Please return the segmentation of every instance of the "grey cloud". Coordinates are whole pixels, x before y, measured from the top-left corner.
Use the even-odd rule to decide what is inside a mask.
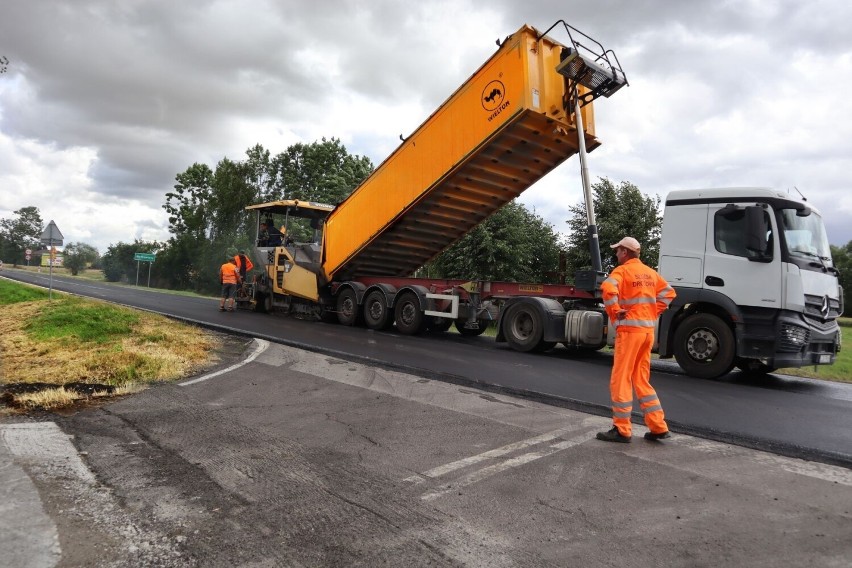
[[[34,139],[55,148],[85,146],[98,152],[89,174],[98,199],[140,200],[159,209],[177,174],[196,161],[212,164],[226,154],[237,160],[231,128],[237,123],[282,125],[299,134],[304,125],[320,120],[339,100],[357,96],[389,107],[413,101],[430,113],[497,48],[492,42],[527,23],[543,30],[560,18],[615,50],[634,86],[601,103],[597,130],[605,146],[592,155],[592,174],[633,181],[644,191],[666,191],[674,186],[732,183],[790,183],[784,178],[799,174],[826,190],[844,183],[850,152],[840,124],[799,125],[800,117],[778,117],[769,124],[755,125],[738,144],[722,145],[712,127],[722,118],[759,109],[761,100],[796,97],[811,90],[848,88],[845,78],[825,77],[825,83],[786,90],[797,78],[790,68],[794,55],[833,57],[852,54],[852,38],[839,23],[852,20],[852,7],[841,0],[803,3],[790,0],[743,2],[643,0],[601,0],[582,4],[553,0],[531,3],[512,0],[413,3],[393,0],[303,2],[175,1],[117,2],[110,0],[12,0],[5,3],[0,22],[0,54],[10,57],[9,71],[0,77],[0,133],[18,139]],[[368,132],[354,132],[351,150],[381,162],[396,145]],[[497,27],[489,38],[462,38],[464,18],[446,17],[455,12],[480,16]],[[608,154],[607,141],[627,132],[634,147],[623,154]],[[852,239],[848,224],[831,222],[839,241]],[[848,107],[834,110],[840,122],[847,113]],[[568,39],[556,29],[552,37],[564,43]],[[549,220],[560,228],[564,220]]]

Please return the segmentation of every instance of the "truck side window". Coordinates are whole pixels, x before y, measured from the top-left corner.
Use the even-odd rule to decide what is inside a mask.
[[[749,251],[746,246],[746,221],[744,209],[725,208],[716,213],[714,219],[714,242],[716,250],[724,254],[749,258],[761,257],[766,258],[772,258],[773,247],[772,228],[768,213],[764,211],[764,218],[767,229],[766,249],[761,252]]]

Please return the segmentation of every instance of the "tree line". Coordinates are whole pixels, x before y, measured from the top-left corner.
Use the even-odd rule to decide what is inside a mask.
[[[151,267],[151,286],[213,294],[218,290],[218,268],[240,250],[248,250],[254,245],[254,218],[245,211],[247,205],[282,199],[297,199],[338,205],[375,169],[368,157],[350,154],[338,138],[323,139],[317,142],[294,144],[276,156],[259,144],[248,149],[243,160],[221,159],[214,168],[197,162],[176,175],[174,189],[166,193],[163,208],[168,214],[170,237],[164,242],[134,240],[110,245],[103,255],[87,243],[71,243],[63,250],[65,267],[75,274],[89,265],[101,269],[107,280],[135,282],[138,266],[133,256],[139,252],[156,253],[156,260]],[[575,271],[592,268],[588,242],[585,203],[572,205],[564,235],[520,202],[513,200],[417,271],[419,276],[548,283],[572,282]],[[611,271],[616,261],[607,245],[628,234],[643,243],[642,261],[653,267],[658,263],[662,218],[660,197],[646,197],[633,183],[602,178],[591,185],[604,271]],[[23,207],[8,219],[0,219],[0,259],[20,264],[25,248],[38,249],[43,223],[36,207]],[[845,247],[830,247],[847,299],[850,285],[842,275],[852,273],[852,240]]]

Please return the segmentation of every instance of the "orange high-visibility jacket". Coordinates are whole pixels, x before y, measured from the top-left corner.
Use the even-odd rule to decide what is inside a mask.
[[[615,268],[601,286],[604,305],[611,322],[620,330],[631,331],[648,330],[652,331],[660,314],[667,309],[676,294],[670,285],[656,271],[645,265],[637,258],[632,258]],[[622,320],[617,320],[616,313],[622,309],[627,309],[627,316]]]
[[[220,267],[220,279],[223,284],[237,284],[240,278],[238,269],[235,265],[230,262],[227,262]]]
[[[235,257],[236,265],[239,271],[242,272],[241,259],[240,257],[243,256],[246,261],[245,272],[251,271],[255,267],[247,255],[241,255],[237,254]]]

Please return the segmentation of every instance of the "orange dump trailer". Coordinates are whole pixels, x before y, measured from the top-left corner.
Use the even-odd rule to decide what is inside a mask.
[[[247,304],[260,311],[279,311],[378,330],[393,328],[404,334],[446,330],[453,324],[462,335],[479,335],[497,318],[498,340],[520,351],[545,350],[560,342],[593,350],[605,345],[604,312],[591,277],[580,286],[415,278],[411,274],[572,155],[579,154],[584,188],[588,195],[585,150],[599,146],[594,130],[593,100],[611,95],[627,83],[613,52],[561,21],[569,37],[567,47],[526,25],[500,43],[496,52],[371,174],[347,199],[336,207],[289,200],[252,205],[258,228],[258,242],[253,254],[264,273],[254,280]],[[276,219],[285,223],[285,231],[273,231]],[[297,231],[286,228],[293,218]]]
[[[556,70],[565,47],[526,24],[504,41],[494,55],[385,160],[327,219],[324,236],[322,267],[327,283],[369,276],[407,276],[470,231],[474,227],[578,151],[577,129],[573,114],[567,114],[568,80]],[[593,104],[586,104],[581,111],[587,149],[593,149],[599,144],[594,135]]]

